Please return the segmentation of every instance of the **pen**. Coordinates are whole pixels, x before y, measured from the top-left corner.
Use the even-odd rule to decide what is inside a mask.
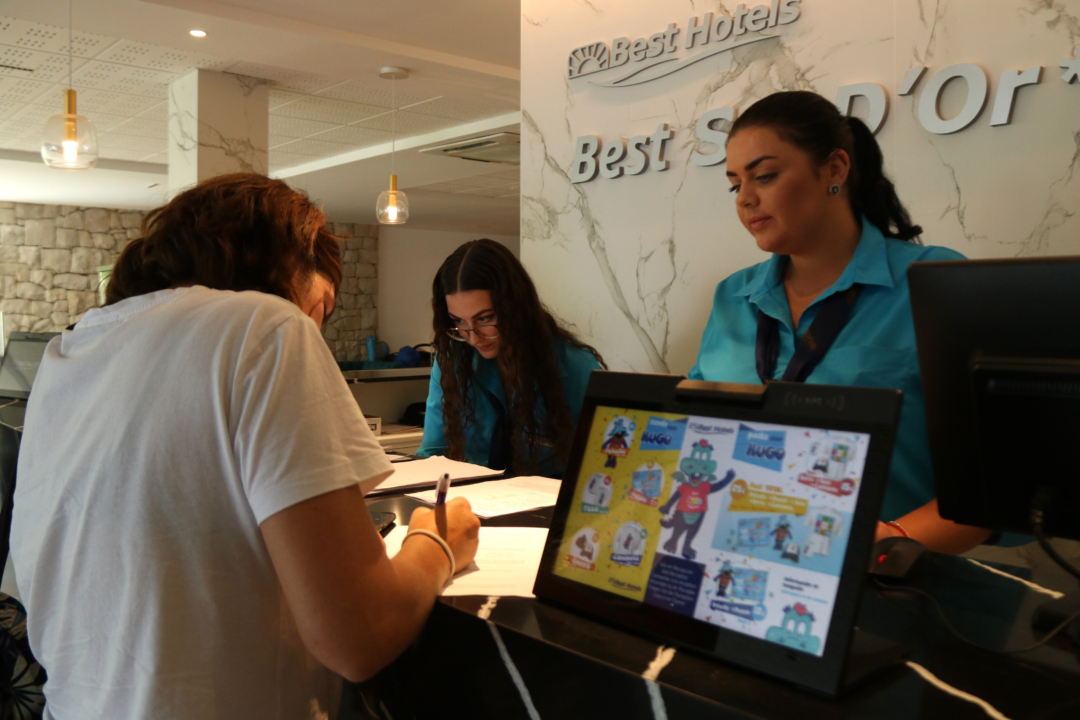
[[[450,476],[448,473],[444,473],[437,482],[436,489],[437,491],[436,506],[440,506],[445,504],[446,497],[450,484]]]

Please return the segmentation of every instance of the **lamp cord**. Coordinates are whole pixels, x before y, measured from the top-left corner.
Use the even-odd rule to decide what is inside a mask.
[[[73,0],[69,0],[69,89],[73,89],[73,63],[72,59],[73,55]]]
[[[390,80],[390,174],[395,176],[394,167],[394,152],[396,148],[397,132],[397,78],[391,77]]]

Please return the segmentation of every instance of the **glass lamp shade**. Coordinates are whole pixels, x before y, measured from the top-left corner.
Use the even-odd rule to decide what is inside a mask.
[[[391,176],[390,190],[384,191],[379,195],[376,207],[377,217],[380,224],[403,224],[407,221],[409,213],[408,200],[405,193],[396,189],[396,175]]]
[[[72,113],[65,113],[51,116],[45,124],[41,149],[41,157],[49,167],[72,170],[83,170],[93,168],[98,160],[99,154],[96,130],[89,118]]]

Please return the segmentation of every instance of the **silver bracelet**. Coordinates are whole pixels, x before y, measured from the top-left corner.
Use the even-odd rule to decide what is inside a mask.
[[[403,541],[403,544],[411,537],[415,535],[423,535],[432,539],[440,545],[446,554],[450,564],[450,574],[448,580],[453,578],[456,573],[456,564],[453,553],[447,542],[441,537],[432,531],[421,529],[409,531]]]

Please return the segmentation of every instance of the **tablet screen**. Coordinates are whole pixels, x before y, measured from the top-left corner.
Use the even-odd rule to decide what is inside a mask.
[[[859,495],[870,434],[600,406],[595,411],[553,573],[560,577],[819,657],[824,653],[854,512]]]

